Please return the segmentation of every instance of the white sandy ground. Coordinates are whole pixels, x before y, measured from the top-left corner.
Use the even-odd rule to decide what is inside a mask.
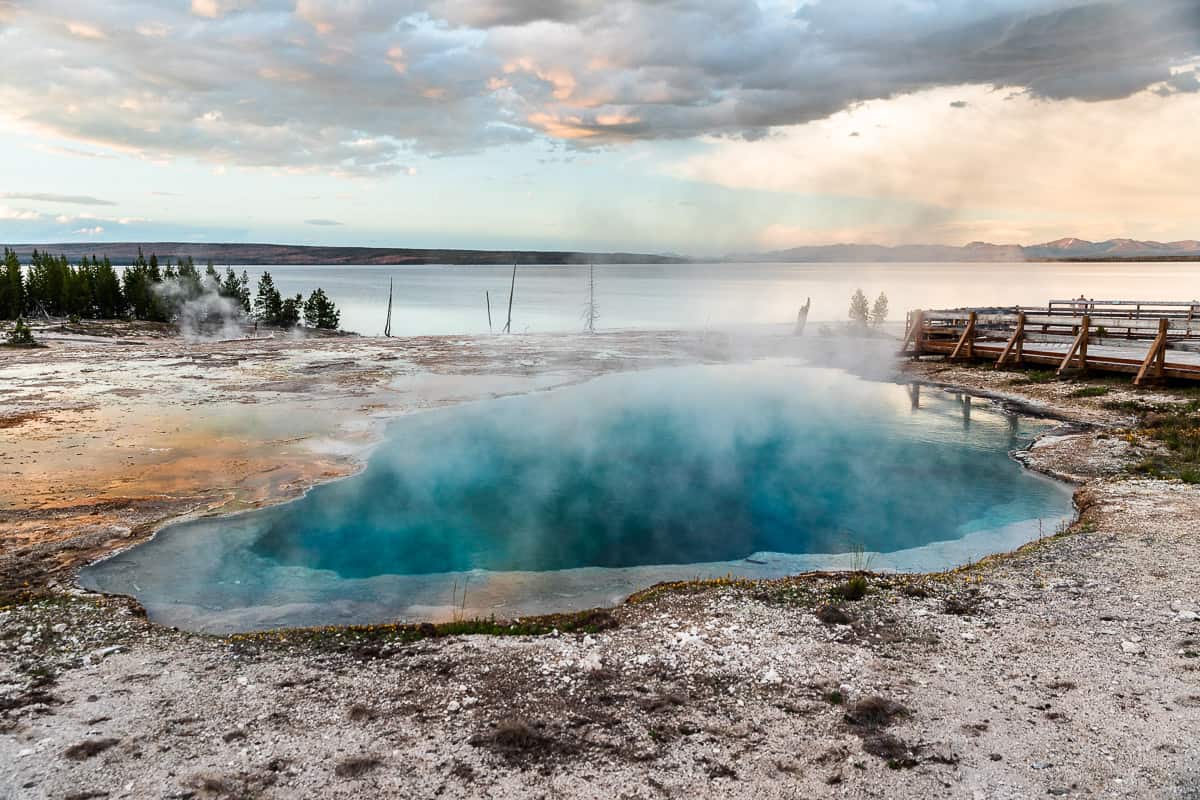
[[[334,631],[320,644],[231,640],[184,634],[148,624],[120,601],[77,595],[0,610],[0,798],[344,797],[647,798],[661,797],[858,798],[1200,797],[1200,489],[1173,482],[1125,479],[1123,468],[1143,447],[1096,431],[1049,441],[1024,456],[1033,466],[1082,480],[1083,522],[1072,531],[964,571],[922,579],[873,578],[867,599],[845,604],[849,625],[817,617],[838,577],[660,593],[612,611],[613,627],[590,634],[502,638],[470,636],[377,647],[338,647]],[[1029,387],[1039,403],[1094,422],[1113,419],[1093,401],[1069,401],[1058,387]],[[925,377],[1012,394],[1017,391],[987,371],[918,369]]]

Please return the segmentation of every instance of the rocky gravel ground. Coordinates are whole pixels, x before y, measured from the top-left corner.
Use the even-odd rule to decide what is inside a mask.
[[[334,629],[219,638],[182,633],[151,624],[127,601],[69,591],[0,610],[0,798],[482,797],[1027,798],[1035,797],[1198,798],[1200,790],[1200,486],[1129,477],[1128,464],[1156,446],[1120,432],[1127,419],[1065,384],[1012,384],[1013,375],[920,363],[910,376],[1004,395],[1075,423],[1021,456],[1030,466],[1077,480],[1080,521],[1016,552],[935,576],[812,575],[771,582],[724,581],[656,587],[569,630],[524,636],[391,635],[386,631]]]

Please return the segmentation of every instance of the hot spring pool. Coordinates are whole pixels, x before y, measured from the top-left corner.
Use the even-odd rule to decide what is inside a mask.
[[[845,568],[867,551],[872,569],[936,570],[1020,545],[1072,516],[1070,487],[1025,470],[1007,454],[1027,444],[1047,423],[1006,414],[982,401],[927,389],[916,406],[908,386],[862,380],[838,371],[775,360],[744,365],[673,368],[604,377],[570,388],[413,414],[392,423],[361,474],[316,488],[295,502],[233,516],[198,520],[166,527],[151,541],[84,569],[80,581],[90,589],[137,596],[154,620],[188,629],[224,632],[279,626],[446,618],[465,601],[465,613],[509,617],[610,604],[657,581],[730,574],[768,578],[816,568]]]

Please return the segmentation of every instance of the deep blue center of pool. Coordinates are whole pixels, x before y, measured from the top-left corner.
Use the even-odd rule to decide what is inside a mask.
[[[745,562],[752,573],[756,554],[838,554],[857,549],[888,554],[1070,512],[1066,489],[1020,468],[1006,453],[1027,442],[1038,425],[929,388],[916,406],[908,386],[864,381],[838,372],[767,361],[753,365],[683,368],[601,378],[575,387],[412,415],[392,424],[362,473],[318,488],[294,502],[224,520],[206,520],[170,528],[152,542],[90,569],[84,579],[102,588],[189,606],[227,608],[300,603],[308,607],[341,597],[387,605],[430,604],[431,582],[369,582],[381,576],[440,576],[471,572],[506,573]],[[407,592],[413,597],[379,598],[380,592]],[[537,584],[523,581],[521,591],[537,593]]]

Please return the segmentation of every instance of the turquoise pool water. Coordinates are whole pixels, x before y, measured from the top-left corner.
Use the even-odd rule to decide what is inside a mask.
[[[1071,515],[1070,488],[1022,469],[1007,453],[1026,444],[1046,423],[1005,414],[984,402],[926,389],[916,406],[907,386],[862,380],[838,371],[777,360],[744,365],[677,368],[605,377],[570,388],[416,414],[394,421],[359,475],[315,488],[301,499],[260,511],[169,526],[151,541],[86,569],[81,577],[87,587],[137,596],[155,619],[186,628],[225,631],[270,626],[445,617],[465,600],[466,612],[510,616],[597,605],[659,580],[719,574],[774,576],[805,569],[844,566],[855,549],[872,553],[873,568],[935,570],[1020,544]]]

